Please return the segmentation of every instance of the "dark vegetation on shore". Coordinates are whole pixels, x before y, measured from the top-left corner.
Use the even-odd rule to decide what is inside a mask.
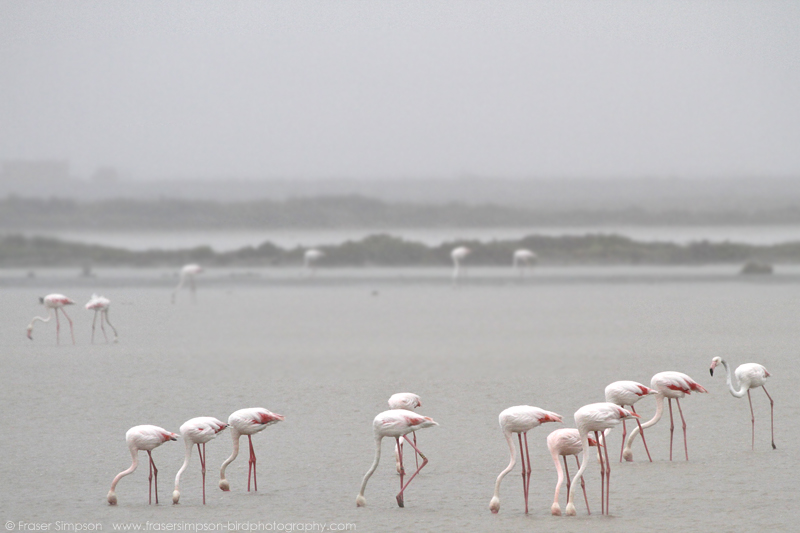
[[[493,204],[448,203],[444,204],[392,203],[356,195],[295,198],[281,201],[263,199],[243,202],[224,202],[172,199],[149,200],[111,199],[88,202],[59,198],[44,199],[26,198],[12,195],[0,200],[0,229],[4,232],[59,229],[82,230],[169,230],[323,228],[371,228],[377,231],[400,228],[538,227],[549,226],[597,226],[618,224],[641,225],[756,225],[800,223],[800,206],[779,207],[749,211],[743,210],[704,211],[686,210],[647,210],[638,208],[594,210],[532,209]]]
[[[764,246],[730,243],[695,242],[687,245],[659,242],[640,242],[616,235],[552,236],[531,235],[522,239],[486,242],[463,240],[430,246],[384,234],[375,234],[358,241],[349,241],[336,245],[318,247],[326,253],[318,266],[413,266],[417,267],[449,265],[451,248],[460,245],[468,246],[472,251],[468,263],[475,266],[510,266],[513,250],[527,248],[537,253],[541,264],[638,265],[675,265],[736,264],[752,261],[767,263],[800,263],[800,242]],[[104,246],[73,243],[50,238],[7,235],[0,238],[0,267],[134,266],[139,267],[176,266],[195,261],[207,266],[296,266],[302,263],[303,248],[283,249],[267,241],[256,248],[251,246],[228,252],[216,252],[209,247],[198,247],[189,249],[134,251]]]

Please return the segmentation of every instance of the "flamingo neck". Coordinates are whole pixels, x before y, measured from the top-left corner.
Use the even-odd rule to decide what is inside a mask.
[[[48,314],[46,318],[37,316],[33,318],[28,327],[28,328],[32,328],[35,322],[39,321],[45,323],[49,322],[52,318],[53,315],[51,314],[50,310],[48,310]]]
[[[235,460],[238,455],[240,446],[239,442],[241,434],[234,428],[232,426],[231,430],[231,434],[233,442],[233,450],[231,456],[226,459],[223,463],[220,470],[220,479],[225,481],[225,473],[227,466]]]
[[[381,450],[382,436],[377,436],[375,440],[376,448],[375,457],[372,465],[363,478],[361,488],[359,494],[359,498],[363,500],[366,487],[369,479],[376,469],[379,463],[381,454]]]
[[[579,486],[579,480],[581,480],[589,462],[589,451],[590,449],[588,432],[581,431],[580,433],[583,449],[583,460],[581,461],[581,465],[578,471],[573,478],[568,495],[568,501],[566,511],[568,515],[575,515],[574,494],[577,486]],[[599,451],[599,445],[598,447],[598,453]]]
[[[726,381],[729,388],[730,393],[735,397],[740,398],[746,394],[747,390],[742,384],[739,384],[739,390],[736,390],[733,385],[732,369],[730,368],[725,360],[721,360],[721,364],[725,367],[726,373]]]
[[[644,429],[648,428],[654,425],[659,421],[663,414],[664,395],[659,392],[656,395],[656,411],[652,419],[648,420],[647,422],[641,423],[641,428]],[[625,442],[625,445],[623,451],[623,455],[628,461],[632,460],[632,444],[641,431],[638,424],[629,434]]]
[[[121,472],[116,476],[112,482],[110,490],[113,493],[117,484],[120,480],[122,478],[130,474],[136,470],[138,466],[138,449],[131,445],[130,449],[132,457],[132,462],[131,466],[127,469]]]

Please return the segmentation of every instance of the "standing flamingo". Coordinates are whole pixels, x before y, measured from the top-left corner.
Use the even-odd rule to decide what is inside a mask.
[[[201,466],[203,493],[203,504],[206,504],[205,491],[206,458],[205,443],[215,438],[216,434],[228,427],[229,425],[213,417],[197,417],[187,421],[180,427],[180,431],[185,443],[186,450],[185,455],[185,459],[175,478],[175,486],[172,497],[174,504],[179,504],[180,496],[179,484],[181,475],[188,465],[191,455],[193,443],[197,445]]]
[[[101,320],[101,328],[107,343],[108,339],[104,326],[104,322],[107,322],[114,332],[114,343],[118,343],[118,336],[117,331],[109,319],[108,315],[110,304],[110,300],[104,297],[93,294],[91,298],[85,307],[88,310],[92,310],[95,312],[92,326],[92,343],[94,343],[94,336],[95,332],[97,315],[100,314]]]
[[[557,516],[561,515],[559,500],[560,489],[564,481],[564,473],[566,473],[566,488],[568,493],[571,487],[566,457],[569,455],[574,455],[579,469],[580,469],[580,461],[577,456],[582,450],[582,444],[579,430],[574,428],[561,428],[550,433],[547,438],[547,444],[555,465],[558,477],[554,497],[554,501],[551,507],[551,514]],[[589,508],[588,499],[583,478],[581,478],[581,483],[587,508],[587,513],[591,514]],[[590,446],[597,446],[597,441],[589,435],[588,441]],[[562,470],[559,460],[559,456],[563,459],[564,469]]]
[[[583,474],[589,462],[589,432],[594,432],[595,438],[599,446],[603,447],[604,453],[599,453],[601,473],[601,514],[609,514],[610,486],[611,471],[607,448],[603,434],[604,430],[615,426],[623,419],[639,418],[637,414],[629,412],[615,404],[607,402],[585,405],[574,413],[574,418],[581,437],[583,452],[583,461],[577,473],[573,479],[569,492],[566,514],[570,516],[576,515],[576,509],[574,503],[574,493],[578,477],[583,481]]]
[[[172,297],[173,305],[176,301],[177,294],[187,280],[188,281],[193,301],[196,302],[196,284],[195,280],[196,276],[204,271],[200,265],[196,264],[188,264],[183,266],[180,272],[180,278],[177,287],[173,290]]]
[[[316,263],[326,255],[323,251],[316,249],[308,249],[304,254],[304,268],[308,275],[313,276],[316,272]]]
[[[157,475],[158,471],[152,459],[151,451],[165,442],[177,440],[178,435],[155,425],[141,425],[130,428],[126,433],[126,441],[132,456],[132,465],[127,469],[119,473],[113,480],[106,499],[110,505],[117,505],[117,500],[115,488],[120,479],[134,472],[138,466],[138,454],[139,450],[147,451],[150,466],[149,483],[149,503],[152,503],[153,481],[155,479],[155,494],[156,504],[158,504]]]
[[[454,268],[452,276],[452,281],[453,285],[457,285],[460,275],[460,268],[461,262],[472,252],[469,248],[461,246],[463,247],[458,247],[452,250],[450,255],[454,265]]]
[[[614,382],[608,385],[605,389],[605,396],[606,402],[613,403],[622,407],[629,406],[632,413],[636,413],[634,406],[635,403],[645,396],[658,394],[656,391],[634,381],[623,381]],[[622,460],[625,440],[627,435],[627,430],[624,418],[623,421],[623,430],[620,457],[620,463]],[[645,448],[649,459],[652,461],[641,426],[639,419],[637,417],[636,421],[639,426]],[[605,438],[611,430],[608,429],[604,433]]]
[[[751,414],[752,434],[751,447],[754,451],[754,415],[751,397],[750,390],[761,386],[770,401],[771,411],[771,424],[772,448],[777,449],[774,440],[774,402],[764,386],[767,379],[771,375],[764,366],[756,363],[748,363],[738,366],[735,371],[735,375],[739,384],[739,390],[735,389],[732,383],[731,369],[728,366],[727,362],[719,357],[714,357],[711,362],[710,371],[712,377],[715,367],[720,363],[725,367],[727,374],[727,384],[732,395],[737,398],[743,397],[746,392],[750,406]]]
[[[388,403],[390,409],[403,409],[411,411],[422,405],[418,395],[411,393],[396,393],[389,398]],[[395,455],[397,472],[400,473],[403,469],[402,457],[403,449],[403,441],[400,441],[399,446],[395,448]],[[416,435],[413,431],[412,436],[415,445],[417,444]],[[419,468],[418,456],[415,451],[416,464]]]
[[[261,431],[267,427],[284,420],[283,415],[273,413],[264,408],[244,408],[236,411],[229,416],[228,424],[231,428],[231,432],[233,443],[233,451],[231,456],[223,462],[220,471],[220,477],[219,488],[224,491],[229,491],[230,487],[225,475],[226,467],[235,460],[239,452],[239,442],[241,435],[247,435],[249,443],[250,455],[248,466],[248,493],[250,489],[251,471],[255,491],[257,491],[256,458],[252,442],[252,435]]]
[[[513,255],[513,268],[518,271],[520,276],[524,276],[528,268],[537,262],[537,255],[533,252],[527,249],[517,249]]]
[[[69,316],[65,312],[64,307],[68,305],[72,305],[76,302],[61,294],[50,294],[44,297],[40,297],[40,303],[44,305],[48,312],[47,318],[35,316],[27,327],[27,337],[32,340],[32,334],[34,323],[38,321],[45,323],[49,322],[52,317],[51,312],[52,310],[56,318],[57,338],[57,344],[60,344],[60,322],[58,316],[58,310],[62,312],[69,322],[73,344],[75,344],[73,323]]]
[[[528,506],[529,484],[531,473],[530,460],[527,439],[527,432],[531,429],[547,422],[562,422],[562,416],[536,407],[525,405],[509,407],[499,414],[499,423],[509,446],[510,454],[510,461],[507,467],[498,475],[494,492],[489,508],[492,513],[498,513],[500,508],[500,500],[499,495],[500,485],[503,479],[515,466],[515,449],[511,433],[516,433],[519,441],[522,470],[522,478],[525,503],[525,513],[528,514]],[[523,434],[525,442],[525,447],[523,451]]]
[[[671,371],[654,374],[651,380],[651,388],[656,390],[656,412],[653,418],[640,426],[642,430],[655,425],[663,415],[663,401],[665,397],[668,399],[670,415],[670,462],[672,458],[672,448],[674,428],[674,423],[671,400],[675,399],[681,416],[684,435],[684,439],[686,460],[688,460],[688,447],[686,431],[686,425],[680,405],[679,399],[692,392],[705,393],[709,392],[687,375],[679,372]],[[626,441],[623,456],[628,461],[633,461],[633,456],[631,447],[640,430],[638,427],[632,430]]]
[[[405,484],[403,482],[404,472],[400,471],[400,481],[401,489],[396,498],[399,507],[404,507],[404,500],[403,493],[414,478],[428,462],[426,456],[407,438],[407,434],[417,430],[439,425],[433,419],[402,409],[395,409],[385,411],[377,415],[373,422],[373,427],[376,449],[374,462],[363,478],[361,488],[356,500],[357,507],[362,507],[366,505],[366,500],[364,495],[367,483],[379,464],[381,452],[381,442],[384,437],[393,437],[398,445],[401,437],[405,439],[416,451],[422,457],[423,462]]]

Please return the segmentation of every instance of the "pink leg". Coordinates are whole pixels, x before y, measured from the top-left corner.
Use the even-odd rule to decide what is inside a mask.
[[[253,479],[254,491],[257,491],[257,485],[256,462],[256,458],[254,450],[252,443],[251,435],[248,435],[249,444],[250,452],[250,458],[248,468],[248,493],[250,490],[250,473],[252,468],[252,475]]]
[[[522,438],[522,434],[518,432],[518,437],[519,441],[521,462],[522,472],[522,477],[523,489],[525,504],[525,513],[528,514],[528,497],[526,481],[526,475],[525,450],[523,447]]]
[[[94,338],[96,326],[97,317],[98,313],[96,310],[94,316],[93,320],[92,329],[91,343],[94,344]]]
[[[149,465],[149,474],[148,478],[149,486],[149,490],[148,505],[152,504],[152,492],[153,470],[153,466],[154,466],[151,455],[151,453],[148,449]]]
[[[103,334],[107,344],[108,343],[108,339],[104,325],[105,320],[104,318],[104,314],[101,313],[101,329],[103,333]]]
[[[599,455],[601,475],[601,516],[605,511],[605,469],[606,467],[603,459],[603,455],[602,450],[599,450]],[[597,431],[594,431],[595,439],[600,447],[602,443],[599,436]]]
[[[754,422],[755,422],[754,418],[754,414],[751,397],[750,391],[748,388],[747,394],[751,412],[751,450],[755,451],[754,450]]]
[[[585,500],[585,501],[587,508],[587,514],[591,514],[589,507],[588,498],[585,486],[585,481],[583,476],[581,476],[581,485]],[[576,462],[578,466],[578,469],[580,469],[580,460],[579,460],[577,455],[575,455]]]
[[[610,496],[610,482],[611,472],[610,461],[608,455],[608,448],[604,433],[605,432],[599,432],[603,440],[603,448],[605,456],[606,470],[606,496],[605,500],[606,510],[605,514],[608,515],[610,514],[609,510]]]
[[[74,331],[73,323],[69,316],[68,316],[63,308],[61,308],[61,312],[62,312],[69,322],[70,326],[71,335],[73,342],[73,344],[75,344]]]
[[[688,453],[688,447],[686,427],[687,427],[685,421],[680,404],[679,399],[676,398],[676,402],[681,418],[682,422],[682,426],[684,434],[685,455],[687,461],[689,460]]]
[[[205,444],[204,442],[201,451],[200,443],[197,443],[199,457],[200,457],[201,468],[203,489],[203,504],[206,505],[205,490],[205,481],[206,467],[205,458],[206,460],[205,453]]]
[[[622,439],[620,455],[620,462],[622,462],[623,457],[623,453],[625,441],[627,434],[627,430],[625,421],[624,419],[622,420],[623,426]]]
[[[415,457],[416,463],[417,468],[419,468],[419,458],[418,454],[415,453]],[[416,435],[416,433],[415,432],[412,432],[413,440],[416,447],[417,442]]]
[[[422,457],[423,461],[419,468],[414,472],[403,487],[397,497],[398,504],[400,507],[404,507],[403,502],[403,493],[414,478],[428,462],[426,457],[410,440],[406,439],[412,447],[414,447],[415,451]]]
[[[58,308],[55,309],[55,314],[57,326],[57,344],[60,344],[60,323],[58,311]]]
[[[396,443],[400,465],[401,465],[399,475],[400,473],[400,487],[401,489],[398,495],[397,500],[399,506],[404,508],[404,501],[402,495],[404,484],[404,476],[405,474],[403,464],[402,437],[396,437]]]
[[[157,475],[158,471],[155,465],[151,455],[151,451],[148,451],[149,460],[151,471],[150,478],[152,478],[154,482],[155,499],[157,505],[159,503],[158,499],[157,480]]]
[[[570,475],[569,475],[567,463],[566,456],[562,456],[564,466],[566,481],[566,489],[567,493],[569,493],[571,484]]]
[[[527,439],[527,431],[524,435],[526,458],[527,465],[526,474],[525,484],[526,506],[526,514],[527,514],[529,494],[530,479],[532,470],[531,467],[531,463],[529,453],[529,449]]]
[[[670,461],[672,461],[673,437],[674,427],[673,414],[671,402],[671,398],[668,399],[668,403],[670,415]]]
[[[640,421],[637,417],[636,421],[638,426],[640,430],[640,434],[642,438],[643,444],[646,450],[647,456],[648,454],[648,458],[652,463],[652,459],[648,448],[646,442],[642,426]],[[633,405],[631,405],[631,412],[636,413],[635,409]]]
[[[772,448],[776,450],[776,446],[774,442],[774,403],[771,397],[764,387],[762,386],[765,393],[768,397],[770,401],[771,411],[771,426]]]

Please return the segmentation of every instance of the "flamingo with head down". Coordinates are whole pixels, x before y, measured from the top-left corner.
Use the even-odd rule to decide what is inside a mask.
[[[51,310],[54,314],[56,319],[57,344],[60,344],[60,322],[58,316],[59,309],[69,321],[70,327],[70,331],[74,345],[75,343],[73,323],[69,316],[65,313],[64,306],[72,305],[76,302],[61,294],[50,294],[44,297],[40,297],[40,303],[43,304],[48,311],[47,317],[34,317],[27,327],[27,337],[32,340],[32,334],[34,323],[38,321],[46,323],[52,319]]]

